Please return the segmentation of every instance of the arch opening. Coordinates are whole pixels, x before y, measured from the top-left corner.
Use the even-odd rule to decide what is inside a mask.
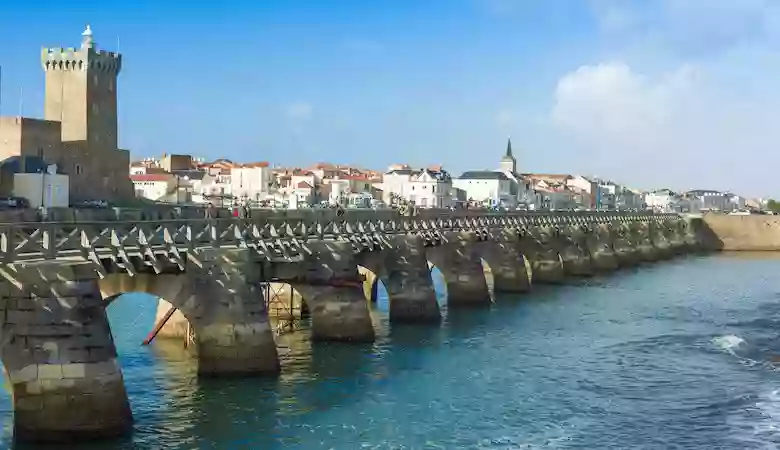
[[[483,273],[485,280],[491,299],[495,301],[496,296],[495,291],[495,279],[493,271],[490,264],[486,258],[480,256],[480,260],[482,267]]]
[[[358,271],[363,278],[362,288],[365,297],[368,302],[371,309],[379,312],[386,313],[390,312],[390,302],[389,293],[383,280],[375,271],[362,265],[357,265]]]
[[[193,354],[195,334],[190,322],[180,310],[173,307],[170,302],[149,292],[135,290],[115,294],[104,297],[108,322],[127,396],[133,416],[146,422],[164,422],[174,411],[178,414],[190,414],[182,406],[191,402],[197,387],[198,363]],[[174,311],[167,317],[167,321],[163,320],[172,307]],[[153,339],[149,338],[155,330],[158,335]]]
[[[306,300],[300,292],[289,283],[278,281],[266,282],[262,284],[262,289],[269,321],[273,330],[276,335],[280,335],[299,330],[310,322],[310,311]]]
[[[427,262],[437,301],[440,306],[446,306],[448,295],[446,278],[443,273],[432,261],[428,260]]]

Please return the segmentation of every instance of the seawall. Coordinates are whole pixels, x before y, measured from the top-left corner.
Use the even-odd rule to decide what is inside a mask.
[[[701,231],[703,241],[711,248],[715,250],[732,251],[780,251],[780,216],[770,215],[731,215],[712,213],[706,213],[701,220],[704,226]]]

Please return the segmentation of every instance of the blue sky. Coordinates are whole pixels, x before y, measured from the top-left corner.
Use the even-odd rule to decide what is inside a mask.
[[[780,153],[775,150],[780,134],[780,2],[769,0],[436,0],[233,1],[210,6],[158,1],[75,0],[64,10],[59,1],[43,0],[6,5],[0,18],[1,62],[3,69],[1,114],[17,114],[21,88],[25,116],[42,116],[43,76],[38,57],[42,46],[77,46],[85,23],[91,23],[99,47],[120,50],[125,58],[120,80],[120,142],[137,157],[172,152],[304,166],[321,160],[379,168],[398,161],[418,165],[442,164],[454,172],[495,167],[510,134],[521,171],[593,174],[640,187],[705,188],[729,189],[748,195],[778,195],[776,167],[780,167]]]

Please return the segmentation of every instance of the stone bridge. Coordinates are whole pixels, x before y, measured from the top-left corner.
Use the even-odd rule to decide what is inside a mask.
[[[269,213],[256,211],[252,219],[200,219],[0,224],[0,294],[4,320],[0,329],[0,353],[13,390],[17,440],[72,440],[121,435],[131,429],[132,417],[105,308],[108,303],[125,292],[147,292],[175,306],[194,331],[199,374],[206,376],[249,376],[278,374],[280,366],[262,292],[269,281],[288,283],[301,294],[311,315],[312,339],[332,341],[372,341],[375,336],[360,271],[368,273],[367,283],[382,282],[388,291],[391,323],[439,323],[441,318],[428,265],[439,268],[446,282],[448,307],[489,307],[491,300],[482,265],[491,267],[496,292],[527,292],[536,283],[555,283],[702,250],[698,224],[674,215],[583,213],[504,213],[425,211],[416,217],[403,217],[392,211],[351,211],[339,218],[331,211]]]

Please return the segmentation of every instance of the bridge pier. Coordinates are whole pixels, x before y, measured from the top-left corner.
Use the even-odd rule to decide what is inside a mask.
[[[14,409],[14,437],[22,441],[43,441],[66,442],[118,436],[131,431],[133,420],[104,306],[91,264],[70,265],[51,261],[28,267],[4,267],[4,275],[16,281],[0,281],[6,322],[2,328],[2,359],[12,386]]]
[[[487,262],[492,271],[494,288],[495,292],[522,293],[531,291],[531,279],[525,257],[520,248],[520,240],[516,229],[509,229],[496,232],[489,241],[478,243],[482,248],[481,254]]]
[[[446,232],[441,235],[445,243],[441,246],[428,248],[427,257],[443,274],[447,287],[447,301],[449,307],[463,307],[486,306],[492,303],[482,264],[481,258],[476,249],[477,235],[473,232]]]
[[[620,267],[632,267],[637,265],[641,260],[641,255],[639,249],[634,246],[631,241],[630,230],[627,224],[621,221],[615,220],[607,226],[613,243],[612,246],[615,256]]]
[[[648,224],[648,229],[651,242],[656,251],[657,259],[669,259],[673,257],[674,253],[669,241],[664,232],[664,228],[663,224],[655,221],[650,221]]]
[[[215,267],[207,276],[198,276],[192,284],[192,290],[180,308],[185,314],[193,316],[193,324],[197,345],[199,375],[209,377],[237,377],[267,375],[277,375],[280,371],[280,363],[259,280],[248,270],[235,269],[221,270]]]
[[[648,223],[638,222],[633,222],[631,225],[631,238],[633,246],[639,251],[640,259],[643,262],[654,262],[660,259],[658,252],[653,244],[652,237],[651,237]]]
[[[524,230],[520,238],[520,248],[522,253],[527,259],[531,268],[531,277],[532,283],[547,284],[559,284],[563,283],[565,277],[562,259],[556,248],[549,245],[549,237],[540,230],[532,228]]]
[[[594,275],[594,268],[591,260],[590,255],[580,242],[580,231],[571,226],[561,230],[557,240],[559,248],[559,252],[563,261],[564,270],[567,275],[575,277],[589,277]]]
[[[374,272],[384,284],[389,296],[389,318],[392,323],[437,323],[441,321],[441,314],[429,268],[423,239],[417,235],[391,236],[389,240],[392,246],[377,252],[365,252],[358,256],[361,265]]]
[[[370,342],[375,339],[375,333],[362,286],[362,280],[357,269],[359,262],[355,256],[355,250],[350,242],[319,242],[308,243],[311,253],[304,258],[301,279],[290,283],[300,293],[312,317],[312,341],[343,341]]]
[[[594,224],[585,232],[584,239],[584,243],[590,255],[592,265],[596,272],[607,273],[617,270],[619,265],[608,230],[605,224]]]

